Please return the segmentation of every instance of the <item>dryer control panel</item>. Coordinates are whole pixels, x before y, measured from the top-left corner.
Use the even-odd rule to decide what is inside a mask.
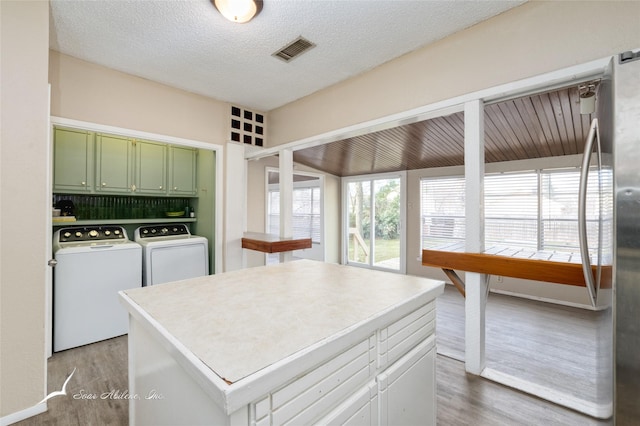
[[[162,225],[145,226],[141,227],[136,230],[136,238],[150,238],[159,237],[182,236],[189,236],[191,235],[188,228],[185,224],[166,224]]]
[[[62,228],[56,234],[59,242],[61,243],[76,242],[114,240],[127,240],[127,234],[123,227],[117,226],[91,226],[89,227],[74,227]]]

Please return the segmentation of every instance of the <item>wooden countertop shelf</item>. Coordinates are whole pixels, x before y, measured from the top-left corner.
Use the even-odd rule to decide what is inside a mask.
[[[441,268],[454,282],[459,291],[464,294],[463,290],[459,286],[465,287],[462,280],[455,282],[456,276],[454,270],[509,277],[560,284],[586,287],[580,259],[574,256],[562,254],[558,255],[558,259],[565,259],[569,261],[560,261],[554,260],[554,253],[535,251],[526,252],[522,250],[502,248],[503,249],[491,248],[483,253],[470,253],[459,251],[459,247],[447,247],[446,249],[428,250],[422,250],[422,265]],[[612,269],[611,265],[603,265],[602,270],[601,288],[611,288],[611,279]],[[592,265],[592,271],[595,277],[597,273],[597,267]]]
[[[268,253],[276,253],[312,248],[312,240],[309,238],[301,239],[285,238],[270,234],[248,232],[244,234],[242,241],[242,248]]]

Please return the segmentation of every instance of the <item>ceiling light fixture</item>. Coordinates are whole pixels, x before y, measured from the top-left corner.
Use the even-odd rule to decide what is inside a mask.
[[[212,0],[213,4],[224,17],[229,20],[236,23],[246,23],[262,11],[263,1],[261,0]]]

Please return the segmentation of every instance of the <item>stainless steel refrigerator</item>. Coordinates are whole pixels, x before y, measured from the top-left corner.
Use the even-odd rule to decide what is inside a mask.
[[[603,407],[610,407],[601,413],[610,412],[616,425],[640,425],[640,50],[621,53],[611,61],[598,84],[596,102],[596,118],[593,122],[585,146],[579,202],[580,208],[579,227],[584,273],[592,303],[605,312],[604,322],[597,330],[596,337],[599,341],[597,357],[598,398]],[[587,205],[594,206],[593,199],[588,204],[586,198],[587,174],[597,165],[600,213],[598,223],[588,223]]]
[[[616,57],[613,66],[613,144],[614,206],[613,210],[614,232],[613,257],[613,300],[614,382],[614,420],[617,425],[640,425],[640,50],[633,52],[626,52]]]

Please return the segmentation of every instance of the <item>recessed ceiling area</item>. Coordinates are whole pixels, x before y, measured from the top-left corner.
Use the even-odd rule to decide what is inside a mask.
[[[386,62],[520,5],[525,1],[449,1],[381,0],[371,1],[307,0],[265,0],[260,14],[246,24],[233,23],[224,18],[209,0],[165,1],[147,0],[50,0],[50,49],[93,63],[191,92],[252,109],[265,112],[372,69]],[[287,64],[271,55],[301,35],[317,46]]]
[[[295,162],[339,176],[350,176],[406,170],[451,166],[460,166],[464,164],[464,113],[453,114],[375,132],[326,144],[294,151],[293,156]],[[578,85],[571,87],[485,105],[485,159],[487,163],[578,154],[582,153],[585,139],[588,133],[593,114],[580,115],[579,90]]]

